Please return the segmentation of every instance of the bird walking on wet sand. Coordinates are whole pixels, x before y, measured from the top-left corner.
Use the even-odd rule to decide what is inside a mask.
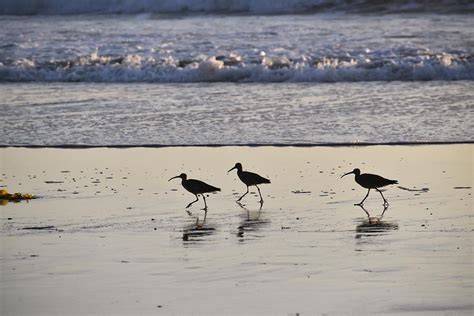
[[[381,195],[384,201],[384,205],[388,205],[388,201],[384,197],[382,193],[378,188],[393,184],[398,184],[398,180],[390,180],[385,178],[378,175],[370,174],[366,173],[362,174],[361,173],[360,169],[356,168],[356,169],[341,176],[341,178],[349,174],[355,174],[355,181],[361,186],[368,189],[367,194],[361,202],[355,205],[362,206],[364,202],[369,195],[371,189],[377,190]]]
[[[199,200],[198,197],[199,193],[203,198],[205,206],[203,210],[207,211],[207,205],[204,193],[209,193],[219,191],[221,191],[221,189],[205,183],[199,180],[191,179],[187,179],[187,176],[184,172],[179,175],[171,178],[167,181],[171,181],[172,179],[181,178],[182,182],[182,186],[188,191],[196,196],[196,200],[193,201],[186,206],[187,209],[193,204]]]
[[[246,171],[243,171],[241,163],[236,163],[235,166],[228,171],[229,172],[235,169],[237,169],[237,174],[240,180],[247,186],[247,191],[236,201],[238,202],[247,194],[249,193],[249,186],[256,186],[259,194],[260,196],[260,204],[263,204],[263,199],[260,190],[258,186],[259,184],[270,183],[271,183],[269,179],[264,178],[258,174]]]

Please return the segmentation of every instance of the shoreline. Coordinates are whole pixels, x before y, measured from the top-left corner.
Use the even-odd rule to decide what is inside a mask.
[[[124,149],[131,148],[180,148],[199,147],[203,148],[238,147],[292,147],[302,148],[323,147],[359,147],[382,146],[413,146],[436,145],[465,145],[474,144],[474,140],[465,140],[463,141],[444,141],[396,142],[382,142],[378,143],[368,142],[354,142],[332,143],[247,143],[225,144],[217,144],[213,143],[207,144],[147,144],[129,145],[125,144],[109,145],[98,145],[76,144],[48,145],[14,145],[0,144],[0,148],[6,148],[49,149],[83,149],[106,148]]]

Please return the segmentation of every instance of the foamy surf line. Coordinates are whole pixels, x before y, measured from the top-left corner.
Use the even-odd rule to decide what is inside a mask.
[[[104,58],[97,60],[75,63],[71,61],[56,61],[43,63],[27,60],[16,61],[12,64],[0,63],[0,82],[64,82],[131,83],[181,83],[214,82],[264,83],[279,82],[353,82],[376,81],[423,81],[442,80],[446,81],[465,80],[474,80],[474,64],[472,56],[462,56],[454,57],[450,55],[443,54],[429,59],[416,61],[400,60],[353,60],[328,59],[322,58],[316,61],[293,61],[286,58],[266,58],[253,64],[248,64],[239,60],[232,65],[232,61],[222,60],[211,58],[205,61],[145,61],[135,56],[131,62],[123,59]]]
[[[46,145],[12,145],[0,144],[0,148],[21,148],[42,149],[46,148],[59,149],[83,149],[106,148],[126,149],[129,148],[168,148],[191,147],[207,147],[211,148],[228,147],[357,147],[380,146],[411,146],[434,145],[449,145],[474,144],[474,141],[430,141],[428,142],[425,141],[421,142],[381,142],[377,143],[367,142],[353,142],[331,143],[247,143],[225,144],[149,144],[129,145],[125,144],[111,145],[98,145],[76,144]]]

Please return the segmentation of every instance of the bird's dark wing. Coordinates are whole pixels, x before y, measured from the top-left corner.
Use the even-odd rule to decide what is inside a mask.
[[[204,182],[199,180],[192,179],[188,179],[183,185],[186,189],[194,194],[199,194],[220,191],[220,188],[215,187]]]
[[[248,186],[252,185],[256,185],[266,183],[270,183],[270,180],[263,177],[255,173],[250,172],[246,171],[243,171],[242,174],[242,178],[241,180]]]
[[[381,187],[392,184],[397,184],[398,182],[397,180],[393,180],[387,179],[378,175],[370,174],[362,174],[360,177],[364,187],[376,188]]]

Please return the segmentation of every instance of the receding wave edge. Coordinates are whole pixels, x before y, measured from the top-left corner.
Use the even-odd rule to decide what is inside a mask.
[[[429,141],[387,142],[352,142],[330,143],[246,143],[224,144],[208,143],[210,144],[147,144],[129,145],[125,144],[109,145],[98,145],[76,144],[44,145],[16,145],[0,144],[0,148],[24,148],[39,149],[43,148],[70,149],[82,149],[105,148],[125,149],[130,148],[163,148],[186,147],[208,147],[212,148],[221,147],[352,147],[375,146],[406,146],[429,145],[451,145],[474,144],[474,141],[468,140],[466,141]]]

